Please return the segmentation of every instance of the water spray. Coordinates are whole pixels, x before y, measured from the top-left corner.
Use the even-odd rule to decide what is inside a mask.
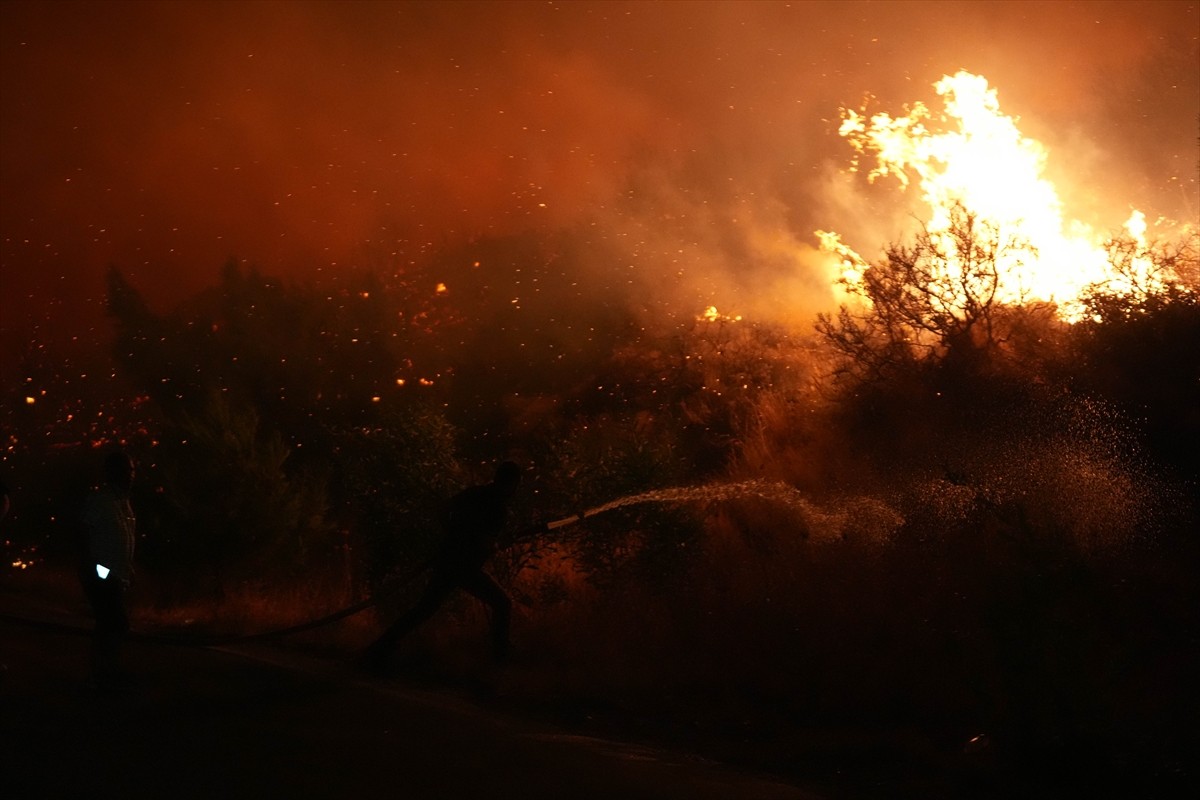
[[[739,482],[719,483],[698,486],[665,488],[626,496],[548,523],[544,526],[547,531],[565,527],[619,508],[646,503],[677,504],[692,502],[715,502],[744,497],[754,497],[783,503],[808,515],[815,513],[813,507],[795,488],[778,481],[751,480]]]

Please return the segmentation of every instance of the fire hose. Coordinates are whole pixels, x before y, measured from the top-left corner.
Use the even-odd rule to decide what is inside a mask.
[[[325,616],[286,627],[245,634],[211,636],[179,635],[132,631],[128,634],[129,640],[160,644],[202,647],[218,646],[286,636],[322,627],[355,615],[378,604],[405,589],[415,580],[427,572],[431,565],[425,564],[392,584],[384,591]],[[0,621],[71,632],[85,632],[82,628],[61,623],[38,621],[10,614],[0,613]],[[527,529],[523,534],[546,532],[578,522],[589,516],[589,512],[581,512],[564,518]]]
[[[203,647],[211,647],[285,636],[325,626],[354,615],[380,602],[405,588],[426,571],[424,566],[391,586],[387,591],[369,597],[359,602],[328,615],[291,626],[252,633],[217,636],[183,635],[132,631],[128,633],[128,640],[158,644]],[[0,621],[72,633],[87,633],[91,630],[64,623],[43,621],[6,613],[0,613]]]

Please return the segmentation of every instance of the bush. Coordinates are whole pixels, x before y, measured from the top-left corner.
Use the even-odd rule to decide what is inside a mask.
[[[291,454],[277,431],[265,430],[254,407],[214,391],[196,411],[178,414],[167,424],[148,478],[156,481],[163,498],[161,537],[151,549],[156,566],[177,574],[187,573],[196,581],[210,581],[212,590],[219,593],[233,583],[291,582],[326,563],[333,554],[332,528],[326,520],[327,498],[325,475],[290,468]]]

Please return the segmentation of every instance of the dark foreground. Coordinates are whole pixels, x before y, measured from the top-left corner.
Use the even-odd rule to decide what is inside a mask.
[[[130,643],[131,685],[118,691],[100,692],[86,686],[87,638],[71,628],[87,624],[46,610],[35,625],[14,620],[38,617],[38,609],[0,591],[4,619],[0,621],[0,749],[4,764],[0,793],[8,797],[228,798],[232,797],[575,798],[812,798],[811,794],[776,781],[658,750],[567,734],[547,726],[495,717],[463,699],[406,688],[400,681],[366,679],[344,665],[261,646],[220,649]]]
[[[1112,749],[1069,741],[1036,759],[1014,763],[1006,749],[989,742],[937,742],[918,729],[882,728],[860,719],[816,720],[786,728],[764,725],[717,731],[634,709],[577,708],[561,699],[532,704],[530,694],[513,690],[511,672],[476,671],[469,680],[431,681],[417,669],[389,679],[371,678],[351,667],[348,656],[277,640],[219,648],[129,642],[126,654],[133,681],[119,691],[100,692],[86,685],[89,620],[77,591],[59,578],[11,575],[0,581],[0,797],[109,797],[136,798],[282,797],[523,798],[827,798],[831,800],[1046,800],[1106,796],[1159,798],[1195,796],[1195,732],[1187,725],[1146,729],[1161,732],[1137,752],[1148,753],[1144,767],[1112,763]],[[652,746],[629,743],[633,739],[667,744]]]

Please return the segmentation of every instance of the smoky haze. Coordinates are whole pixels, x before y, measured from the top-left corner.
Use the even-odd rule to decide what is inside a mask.
[[[626,298],[653,296],[660,312],[691,314],[710,302],[730,311],[799,320],[830,304],[830,267],[815,253],[814,228],[835,228],[865,252],[901,234],[906,210],[893,192],[843,175],[850,151],[836,133],[840,106],[858,107],[868,94],[881,109],[898,112],[906,102],[933,100],[932,83],[962,68],[983,75],[998,89],[1002,108],[1050,150],[1050,170],[1076,214],[1102,229],[1118,226],[1132,207],[1188,221],[1197,216],[1198,14],[1196,3],[343,3],[6,3],[2,8],[3,321],[6,362],[31,329],[100,327],[104,269],[117,263],[159,308],[211,283],[230,255],[291,280],[309,280],[359,266],[399,270],[440,248],[480,237],[577,228],[582,239],[612,244],[572,265],[588,283]]]

